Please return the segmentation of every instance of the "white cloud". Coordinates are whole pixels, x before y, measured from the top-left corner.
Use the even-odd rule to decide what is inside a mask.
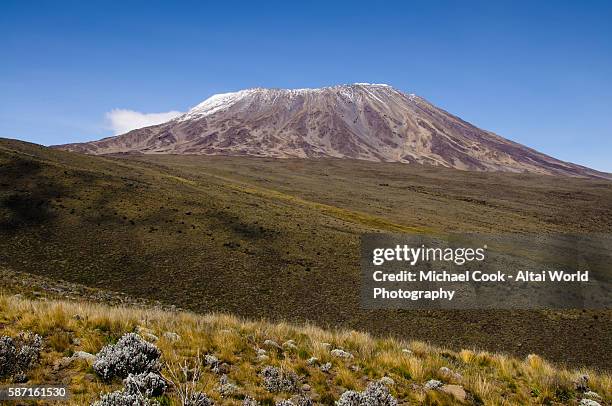
[[[109,122],[109,126],[113,131],[115,135],[123,134],[131,130],[163,123],[172,119],[182,114],[181,112],[175,111],[156,113],[143,113],[131,110],[123,109],[114,109],[111,111],[106,113],[106,118]]]

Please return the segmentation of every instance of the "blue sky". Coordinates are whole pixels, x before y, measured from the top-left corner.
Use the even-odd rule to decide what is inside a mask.
[[[2,0],[0,8],[0,137],[17,138],[47,145],[95,139],[113,134],[117,108],[145,113],[184,111],[215,93],[251,87],[311,87],[358,82],[388,83],[403,91],[417,93],[437,105],[478,126],[561,159],[612,172],[612,2],[517,1],[311,2],[115,2],[30,2]]]

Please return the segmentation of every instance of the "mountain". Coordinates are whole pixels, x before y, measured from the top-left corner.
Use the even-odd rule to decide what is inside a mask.
[[[606,178],[611,176],[582,166],[558,160],[479,128],[435,106],[419,96],[403,93],[388,85],[359,83],[314,89],[270,89],[256,88],[212,96],[183,115],[165,123],[131,131],[125,134],[92,142],[56,146],[65,150],[93,154],[135,153],[146,154],[192,154],[314,158],[329,157],[361,159],[365,160],[427,164],[465,170],[521,172]]]

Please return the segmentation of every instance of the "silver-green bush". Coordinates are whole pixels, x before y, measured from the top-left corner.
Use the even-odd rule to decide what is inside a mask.
[[[155,401],[152,401],[146,398],[140,393],[128,393],[122,390],[101,395],[101,399],[91,404],[91,406],[156,406],[159,404]]]
[[[138,393],[142,394],[146,397],[150,397],[161,396],[166,391],[168,384],[159,374],[152,372],[137,374],[129,374],[123,381],[126,392],[132,394]]]
[[[205,393],[199,392],[194,392],[189,398],[185,400],[182,406],[210,406],[214,405],[214,403]]]
[[[372,382],[363,392],[349,391],[344,392],[336,403],[336,406],[397,406],[398,402],[389,392],[387,386],[380,382]]]
[[[294,392],[297,390],[298,378],[296,374],[289,371],[285,371],[273,366],[267,366],[263,369],[261,374],[263,378],[265,388],[270,392]]]
[[[16,375],[23,375],[39,361],[42,344],[42,337],[36,334],[22,332],[15,339],[8,336],[4,336],[0,337],[0,378]]]
[[[138,334],[132,333],[128,333],[121,337],[115,345],[110,345],[106,346],[97,354],[97,358],[93,365],[93,370],[104,379],[109,380],[115,377],[125,378],[130,374],[140,374],[152,372],[158,372],[161,368],[160,360],[161,352],[155,345],[148,342],[141,338]]]

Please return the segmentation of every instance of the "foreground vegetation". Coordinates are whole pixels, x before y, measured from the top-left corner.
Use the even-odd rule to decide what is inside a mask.
[[[86,302],[36,301],[4,293],[0,298],[0,335],[15,336],[25,331],[42,336],[41,362],[27,372],[28,383],[63,383],[68,385],[73,395],[70,404],[88,404],[98,399],[101,394],[121,389],[123,385],[119,378],[103,380],[84,352],[95,355],[107,344],[116,342],[127,333],[135,332],[155,345],[162,354],[162,375],[171,381],[173,376],[171,367],[187,362],[190,367],[202,369],[195,388],[217,404],[240,405],[248,397],[262,404],[273,404],[300,394],[320,404],[334,404],[346,390],[363,391],[371,382],[384,381],[391,394],[402,404],[446,405],[451,404],[577,404],[588,395],[604,405],[612,403],[612,375],[586,370],[569,370],[556,368],[535,354],[521,360],[503,355],[465,349],[457,352],[431,346],[422,342],[405,342],[391,338],[375,339],[367,334],[353,331],[325,330],[308,325],[246,321],[232,316],[219,314],[200,315],[184,312],[168,312],[152,308],[114,307]],[[289,385],[271,388],[265,370],[271,366],[298,380]],[[156,398],[162,404],[179,405],[180,391],[175,388]]]

